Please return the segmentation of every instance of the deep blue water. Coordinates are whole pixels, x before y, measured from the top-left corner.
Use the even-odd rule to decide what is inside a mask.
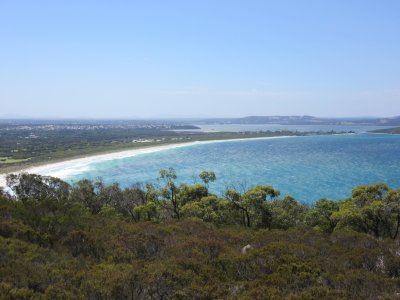
[[[209,144],[196,145],[135,156],[128,158],[110,161],[106,161],[91,165],[90,169],[68,180],[75,181],[81,178],[91,178],[102,177],[106,183],[118,182],[125,187],[137,182],[157,182],[158,170],[171,167],[175,168],[180,182],[194,183],[200,181],[195,177],[202,169],[213,170],[217,176],[217,181],[210,186],[213,192],[220,194],[228,187],[249,187],[259,184],[267,184],[279,189],[283,195],[290,194],[298,200],[307,203],[312,203],[321,198],[326,198],[338,200],[350,196],[353,188],[360,185],[384,182],[393,187],[400,187],[400,135],[358,134],[354,135],[295,137],[265,140],[228,141]]]

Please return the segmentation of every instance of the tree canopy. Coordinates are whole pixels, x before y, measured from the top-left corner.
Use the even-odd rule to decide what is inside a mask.
[[[354,188],[351,198],[340,201],[321,199],[311,206],[300,203],[290,196],[281,196],[279,191],[268,185],[255,186],[240,192],[232,188],[219,197],[209,190],[213,172],[207,171],[207,180],[192,185],[176,183],[178,176],[174,169],[161,170],[159,184],[121,188],[118,184],[106,185],[101,181],[82,180],[71,186],[57,178],[28,174],[13,175],[6,178],[14,195],[0,193],[0,299],[55,299],[212,299],[216,298],[267,299],[315,299],[323,297],[330,299],[396,299],[400,281],[399,235],[400,213],[400,192],[382,183]],[[246,245],[250,245],[245,253],[240,250]]]

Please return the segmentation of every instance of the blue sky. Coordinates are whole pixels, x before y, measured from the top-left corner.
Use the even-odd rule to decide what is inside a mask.
[[[379,116],[400,115],[400,1],[339,0],[297,1],[212,0],[190,1],[103,1],[69,0],[61,1],[1,0],[0,5],[0,116],[122,118],[175,117],[230,117],[252,115]]]

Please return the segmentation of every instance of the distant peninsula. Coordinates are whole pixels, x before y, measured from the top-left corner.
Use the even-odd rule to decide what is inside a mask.
[[[353,125],[364,126],[400,126],[400,116],[384,118],[375,117],[355,118],[323,118],[311,116],[246,116],[248,117],[236,118],[215,118],[196,120],[195,124],[269,124],[292,125],[340,125],[349,126]]]
[[[397,127],[393,128],[381,129],[370,131],[372,133],[376,133],[393,134],[400,134],[400,127]]]

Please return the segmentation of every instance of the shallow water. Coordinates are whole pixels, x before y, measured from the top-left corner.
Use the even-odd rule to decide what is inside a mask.
[[[91,164],[87,170],[79,174],[65,179],[71,182],[84,178],[94,179],[101,176],[106,183],[118,182],[125,187],[137,182],[145,183],[150,182],[157,183],[158,170],[173,167],[177,172],[179,182],[193,183],[197,181],[196,176],[201,170],[210,169],[217,173],[217,181],[210,186],[213,192],[220,194],[228,187],[249,187],[258,184],[267,184],[279,189],[284,194],[290,194],[300,201],[307,203],[312,203],[321,198],[327,198],[339,200],[350,196],[353,188],[359,185],[384,182],[393,187],[400,187],[400,135],[359,134],[357,135],[341,135],[298,137],[264,140],[227,141],[208,144],[196,145],[146,154],[142,154],[132,157],[116,160],[107,161]]]

